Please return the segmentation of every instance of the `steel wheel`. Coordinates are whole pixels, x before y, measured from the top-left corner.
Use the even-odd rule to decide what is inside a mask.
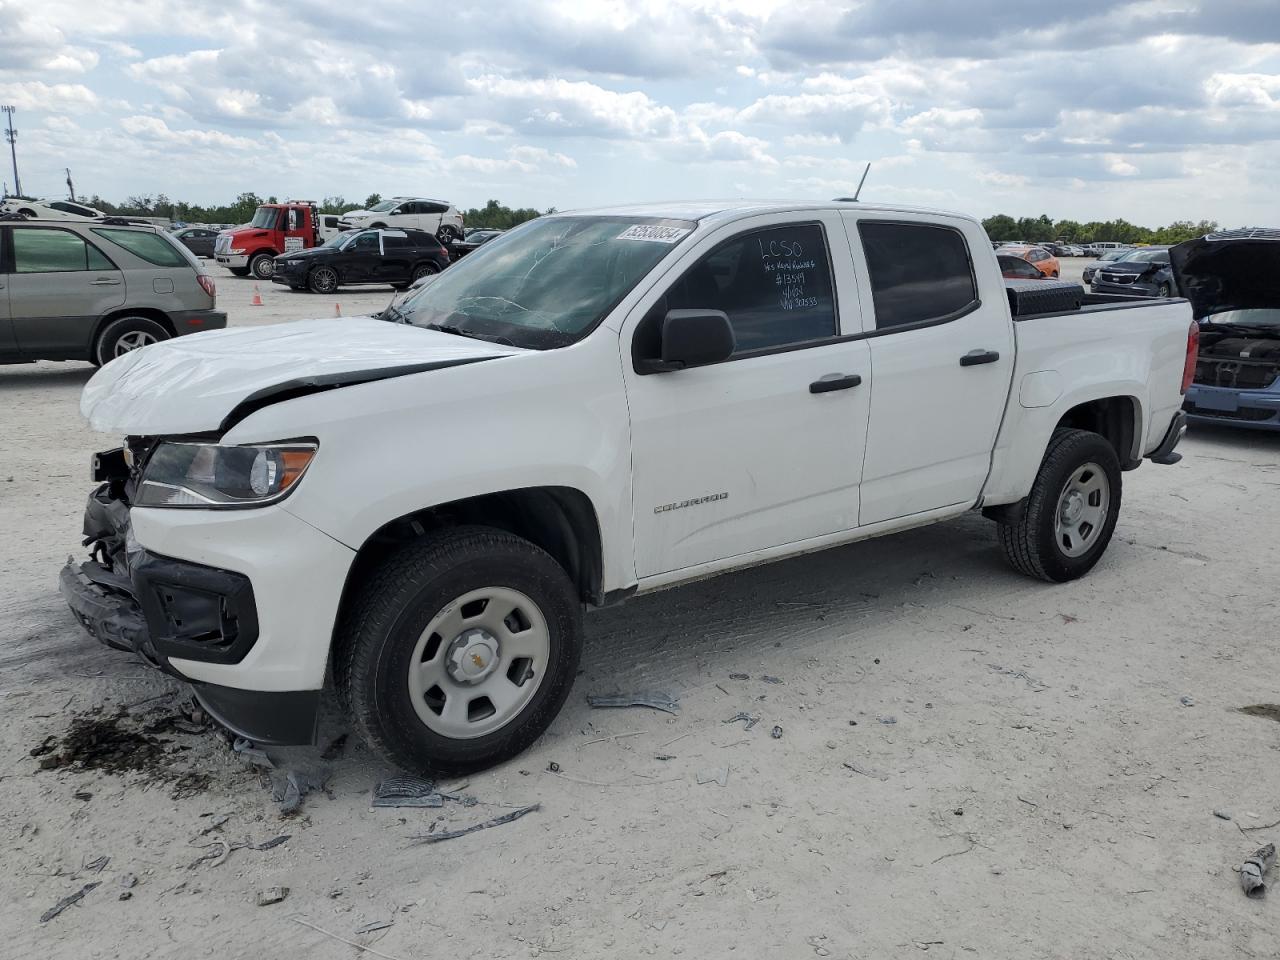
[[[424,725],[439,735],[456,739],[472,739],[498,730],[515,718],[532,699],[544,678],[552,649],[547,621],[539,607],[524,593],[505,587],[491,587],[467,592],[436,614],[419,637],[410,661],[407,679],[412,706]]]
[[[250,269],[256,278],[263,280],[269,280],[273,276],[274,270],[274,258],[267,254],[257,254],[250,263]]]
[[[1073,472],[1060,493],[1054,516],[1055,537],[1060,550],[1068,557],[1078,557],[1088,551],[1102,531],[1110,505],[1110,488],[1107,476],[1100,465],[1088,461]]]
[[[309,286],[316,293],[330,293],[336,290],[339,284],[339,279],[335,270],[331,267],[323,266],[313,270],[309,279]]]
[[[146,331],[132,331],[120,335],[116,340],[113,351],[113,357],[119,357],[126,353],[157,342],[157,338]]]

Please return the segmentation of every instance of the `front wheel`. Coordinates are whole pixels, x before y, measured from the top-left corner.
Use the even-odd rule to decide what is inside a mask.
[[[240,277],[245,277],[249,275],[249,267],[229,267],[230,272],[235,276]]]
[[[254,256],[249,263],[249,269],[255,277],[260,280],[270,280],[274,271],[274,256],[268,253],[261,253]]]
[[[313,293],[327,294],[336,291],[339,285],[339,278],[335,269],[327,266],[321,266],[312,270],[308,277],[308,287]]]
[[[576,672],[582,645],[581,610],[576,592],[564,569],[549,554],[525,540],[494,528],[461,526],[403,548],[371,573],[345,611],[337,638],[336,678],[356,730],[375,750],[405,769],[427,772],[457,773],[481,769],[511,758],[527,748],[547,729],[565,701]]]
[[[1059,429],[1053,434],[1019,522],[999,524],[1000,541],[1011,565],[1021,573],[1051,582],[1066,582],[1083,576],[1098,562],[1112,537],[1120,509],[1122,487],[1120,462],[1115,450],[1105,438],[1093,432],[1075,429]]]

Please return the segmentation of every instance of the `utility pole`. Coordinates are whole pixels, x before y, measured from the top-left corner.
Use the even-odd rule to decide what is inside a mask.
[[[6,138],[11,148],[11,153],[15,183],[15,196],[22,196],[16,158],[16,147],[17,131],[14,130],[12,117],[16,109],[13,105],[5,105],[0,108],[8,116],[8,126],[6,132]]]
[[[66,181],[69,192],[69,198],[72,202],[76,201],[74,186],[69,168],[64,168],[66,175]]]

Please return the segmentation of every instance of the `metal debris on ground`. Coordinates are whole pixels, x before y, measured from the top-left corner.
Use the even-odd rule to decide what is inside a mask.
[[[355,929],[354,933],[357,935],[362,935],[389,928],[393,925],[394,920],[381,920],[367,923]]]
[[[877,721],[882,724],[889,725],[893,725],[898,722],[896,716],[889,715],[887,716],[877,716]]]
[[[660,692],[646,693],[607,695],[587,695],[587,702],[593,708],[647,707],[672,714],[678,714],[678,700],[668,694]]]
[[[233,744],[233,751],[242,758],[255,765],[268,769],[275,769],[275,764],[264,750],[257,747],[250,741],[244,738],[237,738]]]
[[[556,773],[560,772],[561,768],[559,763],[555,761],[550,761],[546,768],[548,772]]]
[[[77,791],[72,794],[73,798],[74,799],[85,802],[92,800],[93,794],[88,791]]]
[[[1229,821],[1233,819],[1232,814],[1227,811],[1219,809],[1214,809],[1212,812],[1213,816],[1223,820]]]
[[[729,724],[741,721],[745,721],[745,730],[749,730],[760,721],[761,717],[758,715],[752,715],[745,712],[739,712],[734,716],[722,722]]]
[[[729,673],[729,679],[737,681],[742,681],[749,680],[750,676],[744,673]]]
[[[764,682],[770,684],[781,684],[785,681],[777,677],[768,675],[762,675],[760,679]]]
[[[1267,890],[1265,879],[1266,874],[1274,864],[1276,859],[1276,845],[1272,843],[1260,848],[1249,858],[1245,860],[1240,869],[1240,883],[1247,897],[1260,899],[1265,897]]]
[[[201,830],[201,835],[206,835],[222,827],[230,818],[230,814],[221,814],[215,816],[211,819],[210,824]]]
[[[1004,667],[997,664],[987,664],[992,671],[1018,679],[1022,680],[1035,692],[1041,692],[1050,688],[1048,685],[1029,675],[1027,672]]]
[[[1188,695],[1180,696],[1180,702],[1183,706],[1188,707],[1194,706],[1195,701],[1192,697]]]
[[[475,832],[509,823],[519,819],[530,813],[540,810],[540,802],[514,810],[508,813],[462,829],[429,834],[415,835],[409,839],[424,843],[436,843],[461,837]]]
[[[289,896],[290,888],[283,886],[272,886],[258,893],[256,902],[259,907],[281,902]]]
[[[702,784],[716,783],[722,787],[727,786],[729,773],[729,769],[726,765],[725,767],[712,768],[701,771],[696,775],[697,783]]]
[[[243,847],[257,851],[266,851],[274,848],[284,843],[290,839],[291,835],[286,834],[279,835],[261,843],[256,844],[252,843],[245,843]]]
[[[854,772],[877,780],[888,781],[888,775],[872,768],[865,767],[854,761],[843,762],[842,765]]]
[[[107,865],[110,861],[110,857],[106,856],[101,856],[84,865],[83,869],[90,872],[100,873]]]
[[[77,891],[61,899],[40,917],[40,922],[45,923],[54,918],[66,909],[79,901],[88,893],[100,885],[101,881],[94,881],[83,886]]]
[[[209,843],[197,845],[197,848],[209,850],[188,865],[188,869],[194,869],[202,864],[207,862],[210,866],[215,867],[221,865],[229,855],[232,849],[230,843],[221,839],[215,839]]]
[[[436,808],[444,806],[444,796],[436,790],[435,782],[423,778],[410,776],[399,776],[383,779],[375,785],[371,806],[385,808]]]
[[[283,779],[273,784],[273,798],[280,806],[280,813],[287,816],[296,813],[301,807],[303,798],[312,791],[325,789],[328,778],[328,770],[292,769],[285,773]]]
[[[130,889],[134,887],[138,884],[138,877],[132,873],[126,873],[120,876],[119,881],[120,886],[125,889]]]
[[[771,731],[771,737],[774,739],[781,739],[783,735],[783,728],[779,725],[775,725]]]
[[[675,759],[675,755],[665,754],[659,754],[654,757],[655,760],[663,761],[667,761]]]
[[[349,734],[343,733],[330,742],[321,752],[321,759],[331,761],[339,758],[343,753]]]

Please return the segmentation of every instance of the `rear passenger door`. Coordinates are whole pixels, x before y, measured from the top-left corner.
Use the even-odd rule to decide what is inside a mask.
[[[8,267],[9,263],[8,250],[10,246],[8,230],[0,229],[0,361],[9,361],[18,359],[18,347],[9,306],[9,284]]]
[[[991,302],[981,299],[971,251],[981,249],[986,238],[975,224],[957,219],[953,225],[852,212],[843,214],[853,248],[864,315],[869,318],[871,363],[874,379],[861,492],[861,526],[975,501],[988,474],[994,442],[1006,406],[1014,362],[1013,330],[1002,286],[993,286]],[[993,270],[984,282],[1000,284]]]
[[[852,266],[839,214],[823,212],[802,217],[773,215],[739,223],[694,245],[628,316],[622,335],[624,372],[631,421],[636,572],[640,579],[708,564],[857,527],[859,481],[870,384],[867,343],[842,337],[861,330]],[[735,332],[736,352],[726,361],[659,373],[646,372],[643,360],[655,358],[661,321],[673,309],[721,310],[727,314]]]
[[[23,356],[51,359],[85,359],[99,318],[125,303],[124,275],[101,250],[74,231],[51,226],[14,224],[8,228],[11,247],[7,279],[12,324],[19,350]]]
[[[383,230],[380,235],[382,245],[380,258],[370,279],[374,279],[386,283],[398,283],[407,282],[410,271],[410,259],[413,252],[409,235],[403,230]]]

